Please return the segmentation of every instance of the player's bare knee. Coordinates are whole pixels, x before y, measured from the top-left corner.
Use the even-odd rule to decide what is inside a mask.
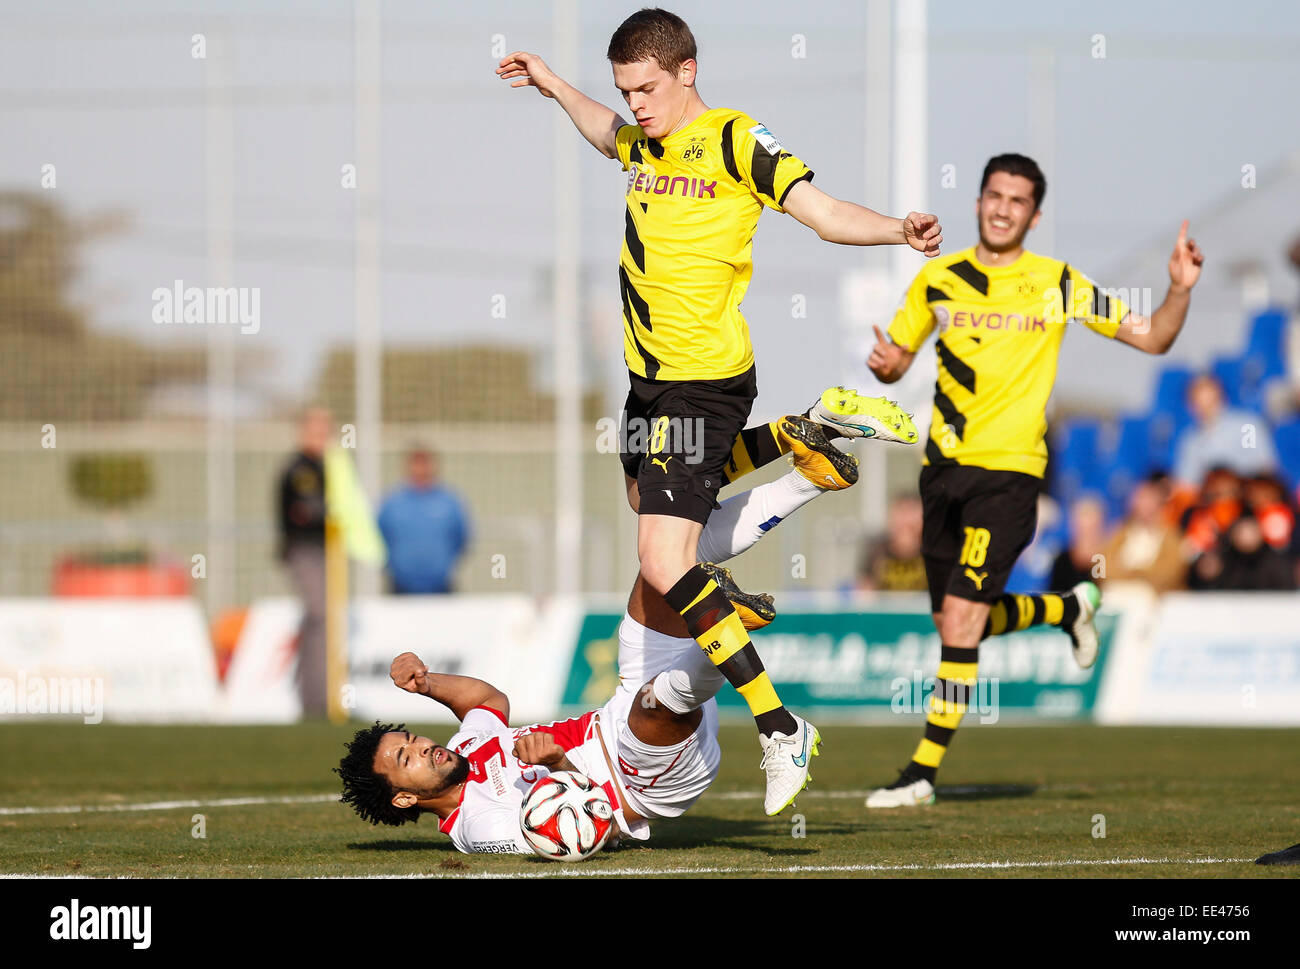
[[[657,746],[671,746],[681,742],[693,734],[702,721],[703,714],[701,710],[695,709],[683,714],[668,709],[657,697],[654,690],[654,679],[642,686],[628,716],[628,725],[634,736],[646,743]]]
[[[946,645],[957,647],[976,647],[981,638],[989,608],[987,603],[969,601],[951,597],[953,601],[945,603],[938,626],[942,642]]]
[[[694,561],[677,556],[658,556],[648,552],[642,557],[640,573],[647,584],[661,596],[665,594],[695,565]]]
[[[680,718],[682,715],[670,710],[659,701],[654,691],[654,679],[643,685],[639,691],[635,708],[644,719],[670,720]]]

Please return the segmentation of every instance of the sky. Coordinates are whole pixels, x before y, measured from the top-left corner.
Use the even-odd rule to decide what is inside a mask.
[[[76,292],[95,327],[163,345],[205,339],[195,328],[154,322],[153,293],[160,286],[209,284],[208,102],[217,77],[232,106],[233,284],[261,290],[261,326],[238,338],[273,361],[260,391],[291,400],[307,389],[330,345],[351,342],[355,329],[354,243],[358,192],[343,185],[343,166],[357,162],[351,2],[116,2],[3,3],[6,29],[0,34],[0,190],[50,191],[80,220],[120,212],[128,228],[94,238],[83,250]],[[950,250],[974,243],[973,204],[983,163],[991,154],[1038,145],[1045,153],[1049,185],[1043,225],[1028,246],[1068,260],[1108,287],[1151,287],[1158,303],[1168,282],[1161,263],[1182,218],[1190,218],[1209,260],[1186,329],[1171,358],[1200,365],[1244,339],[1233,266],[1254,260],[1266,268],[1276,301],[1295,304],[1296,282],[1280,260],[1283,244],[1300,232],[1300,180],[1281,171],[1300,148],[1295,97],[1300,85],[1300,5],[1288,2],[931,2],[927,6],[925,206],[940,215]],[[488,342],[537,350],[539,382],[552,382],[550,272],[554,233],[553,138],[580,136],[556,123],[557,105],[496,79],[494,47],[554,50],[549,3],[486,1],[475,5],[412,1],[381,3],[382,73],[378,184],[383,341],[395,345]],[[813,168],[821,190],[888,211],[890,199],[866,199],[866,16],[861,2],[728,0],[671,5],[691,24],[700,48],[699,89],[706,103],[752,113]],[[804,406],[822,385],[845,380],[874,391],[843,296],[848,278],[872,260],[870,252],[826,244],[791,219],[768,212],[755,237],[755,276],[743,309],[752,327],[765,409]],[[623,174],[584,142],[578,155],[585,379],[617,395],[624,376],[615,274],[622,232]],[[1157,363],[1081,331],[1066,338],[1056,403],[1101,410],[1141,407]],[[577,86],[618,109],[604,49],[609,35],[633,5],[581,0]],[[790,317],[795,295],[806,299],[807,318]],[[40,186],[44,165],[55,165],[56,186]],[[206,57],[195,57],[194,35],[203,34]]]

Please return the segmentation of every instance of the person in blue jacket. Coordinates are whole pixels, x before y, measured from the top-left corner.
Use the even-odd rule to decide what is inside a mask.
[[[378,517],[378,526],[388,547],[388,570],[392,592],[396,594],[443,594],[453,592],[452,581],[456,565],[469,540],[470,531],[468,517],[459,497],[440,482],[437,456],[428,448],[417,446],[408,451],[406,462],[406,483],[385,498]]]

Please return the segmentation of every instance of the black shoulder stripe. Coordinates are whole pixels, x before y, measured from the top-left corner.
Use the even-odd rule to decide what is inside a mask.
[[[1070,297],[1069,293],[1070,283],[1070,276],[1068,264],[1064,264],[1061,276],[1059,282],[1059,287],[1062,298],[1062,309],[1063,317],[1068,318],[1070,306]]]
[[[939,362],[958,384],[972,394],[976,394],[976,375],[972,368],[953,353],[941,339],[935,342]]]
[[[732,137],[734,119],[726,122],[722,130],[722,156],[724,164],[728,172],[737,183],[741,182],[741,176],[735,161]]]
[[[1092,312],[1095,317],[1106,320],[1110,320],[1110,298],[1102,289],[1102,288],[1094,283],[1093,286],[1093,297]]]
[[[977,269],[968,260],[962,260],[948,267],[948,270],[983,295],[987,296],[989,281],[987,275]]]
[[[631,143],[629,154],[629,161],[632,163],[643,163],[644,157],[641,151],[639,140]]]
[[[634,344],[643,361],[647,379],[654,379],[658,372],[660,365],[656,358],[643,346],[637,336],[634,319],[642,324],[647,331],[652,331],[648,304],[633,287],[624,268],[619,266],[620,285],[626,323]]]
[[[944,301],[951,300],[950,296],[941,290],[932,286],[928,286],[926,294],[927,303],[931,303],[937,301]]]
[[[934,403],[946,425],[951,426],[954,434],[960,440],[964,440],[964,431],[966,424],[966,417],[955,405],[949,397],[940,390],[936,381]]]
[[[640,273],[645,273],[645,246],[639,235],[630,208],[625,208],[625,241],[632,259]]]
[[[958,463],[954,459],[943,454],[935,440],[932,437],[927,439],[925,450],[925,456],[930,465],[934,466],[941,465],[950,465]]]
[[[650,152],[656,159],[662,159],[665,151],[662,145],[656,139],[649,139],[647,144]]]
[[[771,154],[756,141],[755,142],[750,164],[755,190],[760,194],[775,200],[774,180],[780,156]]]

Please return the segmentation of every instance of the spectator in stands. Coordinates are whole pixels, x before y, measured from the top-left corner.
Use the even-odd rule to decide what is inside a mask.
[[[298,449],[280,476],[278,489],[279,553],[302,605],[302,616],[298,633],[298,684],[303,715],[308,716],[325,716],[327,712],[325,533],[326,516],[324,454],[333,431],[333,420],[329,411],[321,407],[310,407],[303,412],[298,426]]]
[[[919,498],[911,495],[894,498],[887,512],[886,536],[867,545],[859,566],[856,589],[870,591],[924,591],[928,589],[923,558],[921,554],[922,520],[922,504]]]
[[[1138,484],[1130,496],[1129,515],[1103,547],[1106,581],[1138,581],[1148,584],[1157,595],[1184,587],[1187,565],[1182,549],[1180,534],[1166,519],[1164,510],[1171,489],[1167,475],[1157,472]]]
[[[1104,504],[1095,497],[1087,496],[1074,502],[1069,511],[1070,537],[1068,546],[1058,554],[1053,564],[1049,579],[1049,588],[1055,590],[1068,590],[1078,583],[1085,581],[1096,581],[1104,570],[1098,568],[1105,539],[1106,513]]]
[[[1285,552],[1270,546],[1264,539],[1264,533],[1259,520],[1248,506],[1222,537],[1214,550],[1201,558],[1204,565],[1200,572],[1199,588],[1218,591],[1289,591],[1297,588],[1294,566]]]
[[[1269,426],[1262,417],[1248,411],[1225,408],[1224,391],[1217,378],[1210,374],[1201,374],[1192,380],[1188,389],[1188,404],[1196,423],[1182,432],[1176,446],[1174,475],[1181,486],[1195,487],[1212,467],[1223,466],[1243,475],[1274,472],[1278,461]]]
[[[455,493],[440,483],[437,455],[426,447],[416,446],[409,450],[406,460],[406,482],[384,501],[378,517],[378,525],[388,548],[388,569],[391,591],[397,594],[442,594],[452,592],[453,573],[469,539],[469,522],[462,503]]]
[[[1275,475],[1261,474],[1245,482],[1244,489],[1245,502],[1260,523],[1263,539],[1268,546],[1290,554],[1295,540],[1295,510],[1289,501],[1285,486]]]
[[[1193,570],[1196,570],[1195,559],[1214,550],[1243,510],[1242,487],[1240,479],[1227,467],[1214,467],[1206,476],[1196,501],[1183,512],[1180,523],[1184,536],[1186,556],[1193,560]]]

